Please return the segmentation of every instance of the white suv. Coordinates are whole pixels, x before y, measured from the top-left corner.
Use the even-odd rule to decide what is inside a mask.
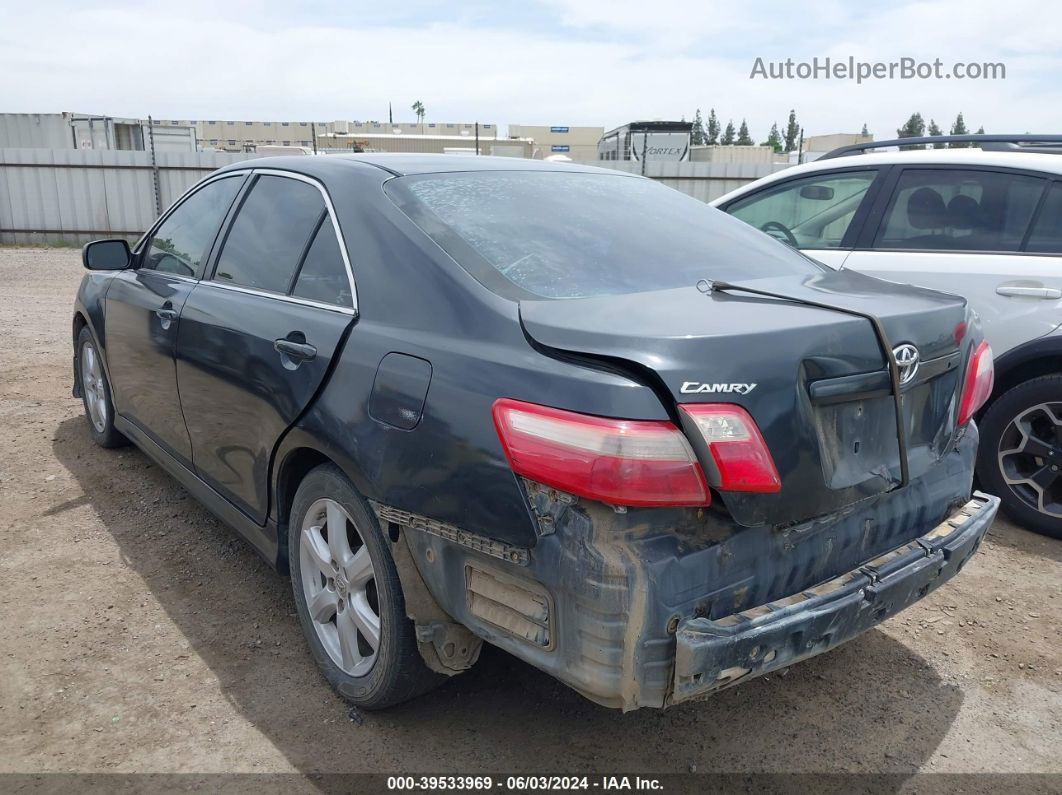
[[[991,399],[979,415],[981,434],[978,475],[983,487],[1001,497],[1005,511],[1030,529],[1062,538],[1062,136],[958,136],[883,142],[841,148],[813,162],[767,176],[715,200],[712,204],[832,267],[849,268],[894,281],[905,282],[964,295],[979,314],[996,358],[996,383]],[[925,149],[864,153],[869,148],[948,142],[972,143],[976,148]]]

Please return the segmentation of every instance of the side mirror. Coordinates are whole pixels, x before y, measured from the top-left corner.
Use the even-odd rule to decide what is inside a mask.
[[[84,267],[89,270],[104,271],[125,269],[129,266],[130,258],[130,249],[127,241],[123,239],[108,239],[93,241],[85,244],[82,250],[82,258]]]
[[[834,189],[828,186],[818,185],[808,185],[801,188],[799,193],[801,198],[812,200],[829,200],[833,199],[834,193]]]

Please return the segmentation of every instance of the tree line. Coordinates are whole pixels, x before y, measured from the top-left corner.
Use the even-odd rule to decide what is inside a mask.
[[[732,118],[723,128],[713,107],[710,111],[706,122],[698,107],[692,123],[691,139],[692,145],[726,145],[749,146],[755,145],[746,120],[742,119],[736,130]],[[795,113],[791,108],[785,128],[781,131],[777,123],[772,124],[767,137],[760,145],[771,147],[775,153],[786,153],[796,151],[802,131]],[[944,132],[932,117],[927,126],[922,115],[916,111],[903,126],[897,129],[897,138],[932,136],[943,136]],[[970,134],[961,111],[950,128],[950,135]],[[950,148],[961,148],[974,146],[966,143],[952,143]],[[867,137],[870,133],[865,122],[860,133]],[[932,144],[932,148],[944,148],[947,144]],[[984,126],[978,128],[975,134],[984,134]],[[906,148],[920,148],[914,145]]]
[[[927,126],[921,113],[915,111],[904,125],[897,129],[897,138],[922,137],[928,136],[935,137],[944,135],[943,129],[931,118]],[[950,135],[966,135],[970,133],[961,111],[950,128]],[[931,144],[931,148],[965,148],[972,147],[973,143],[955,143],[947,144]],[[980,126],[975,134],[985,134],[984,126]],[[917,145],[903,148],[908,149],[923,148]]]
[[[735,129],[732,118],[724,127],[720,124],[714,108],[711,108],[706,123],[698,107],[692,123],[691,142],[695,145],[726,145],[749,146],[755,145],[746,120],[742,119],[739,127]],[[801,129],[794,110],[791,109],[784,130],[780,130],[777,123],[772,124],[766,140],[761,145],[770,147],[777,153],[794,151],[798,148]]]

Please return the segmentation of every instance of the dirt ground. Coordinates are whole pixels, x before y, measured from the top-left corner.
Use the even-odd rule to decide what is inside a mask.
[[[6,249],[0,251],[0,534],[5,552],[0,562],[0,772],[399,772],[403,773],[544,772],[888,772],[904,778],[919,771],[1049,773],[1062,786],[1062,544],[997,520],[975,560],[954,580],[911,609],[831,653],[694,704],[624,715],[595,706],[553,679],[497,650],[486,649],[478,666],[425,697],[383,713],[354,715],[317,674],[296,623],[289,584],[135,448],[107,452],[92,445],[79,401],[71,397],[70,309],[82,273],[77,250]]]

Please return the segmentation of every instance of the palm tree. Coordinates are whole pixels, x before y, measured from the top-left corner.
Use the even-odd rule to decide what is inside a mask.
[[[423,125],[426,112],[423,104],[420,100],[416,100],[411,107],[422,127],[422,135],[424,131]]]

